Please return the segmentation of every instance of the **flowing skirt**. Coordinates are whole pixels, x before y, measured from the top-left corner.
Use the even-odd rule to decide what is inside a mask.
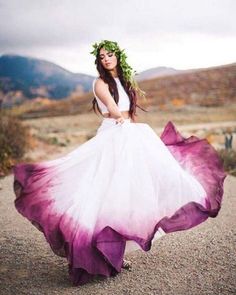
[[[168,122],[160,138],[147,123],[133,123],[127,118],[123,124],[116,124],[115,119],[109,118],[104,118],[99,127],[95,136],[64,156],[56,159],[38,163],[21,163],[13,167],[14,180],[15,204],[16,209],[42,232],[54,253],[67,259],[69,270],[69,276],[74,285],[81,285],[86,283],[96,275],[108,277],[113,276],[120,272],[125,254],[138,249],[149,251],[153,242],[164,235],[171,232],[189,229],[203,222],[209,217],[216,217],[220,209],[223,195],[223,183],[226,175],[223,169],[222,163],[214,148],[204,139],[200,139],[194,136],[185,139],[176,129],[172,122]]]

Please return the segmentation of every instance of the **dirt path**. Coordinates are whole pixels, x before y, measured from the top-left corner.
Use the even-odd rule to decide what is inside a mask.
[[[148,253],[141,250],[132,253],[127,256],[133,263],[132,271],[123,270],[116,277],[103,280],[97,280],[80,287],[73,287],[68,280],[66,260],[54,255],[46,242],[42,234],[17,212],[13,204],[12,175],[1,180],[2,189],[0,191],[0,214],[1,218],[0,239],[0,293],[5,295],[12,294],[37,294],[41,295],[48,294],[110,294],[114,295],[143,294],[147,295],[156,294],[180,295],[219,294],[223,295],[230,294],[236,294],[236,220],[235,216],[236,208],[236,178],[228,176],[225,182],[225,193],[222,208],[217,218],[208,220],[204,223],[190,230],[169,234],[156,241]]]

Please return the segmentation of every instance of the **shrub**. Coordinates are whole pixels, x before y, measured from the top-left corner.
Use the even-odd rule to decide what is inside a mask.
[[[225,171],[226,171],[230,174],[234,176],[236,176],[236,151],[232,149],[221,149],[220,151],[219,149],[219,154],[222,160],[223,160],[224,166]]]
[[[30,148],[30,137],[29,127],[23,125],[21,121],[15,117],[11,115],[7,115],[0,111],[0,176],[5,175],[10,169],[14,163],[23,158],[24,155],[28,148]]]

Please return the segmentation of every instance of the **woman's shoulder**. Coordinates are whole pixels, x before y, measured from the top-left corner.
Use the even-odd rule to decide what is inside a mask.
[[[94,87],[98,88],[96,87],[102,87],[102,88],[106,87],[107,89],[108,86],[101,77],[96,77],[93,81],[93,87],[96,88]]]
[[[98,77],[94,79],[93,84],[93,92],[95,97],[99,99],[105,94],[103,93],[106,93],[108,89],[108,85],[99,77]]]
[[[97,77],[95,77],[93,81],[93,82],[97,82],[98,80],[98,83],[103,83],[101,82],[105,83],[101,77],[99,76]]]

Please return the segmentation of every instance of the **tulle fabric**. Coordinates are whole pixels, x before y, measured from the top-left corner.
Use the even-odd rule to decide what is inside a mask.
[[[138,249],[148,251],[155,240],[170,232],[189,229],[201,223],[209,217],[216,217],[221,207],[225,174],[221,161],[213,147],[204,139],[199,139],[193,136],[185,138],[178,132],[172,122],[168,122],[160,138],[149,125],[144,123],[133,123],[127,118],[123,124],[116,124],[115,119],[109,118],[104,118],[99,127],[95,136],[65,156],[54,160],[31,164],[23,163],[14,166],[14,189],[16,196],[15,205],[17,210],[42,232],[55,254],[66,257],[68,261],[70,278],[75,285],[81,285],[88,282],[96,275],[100,275],[108,277],[115,275],[121,271],[122,262],[125,254]]]

